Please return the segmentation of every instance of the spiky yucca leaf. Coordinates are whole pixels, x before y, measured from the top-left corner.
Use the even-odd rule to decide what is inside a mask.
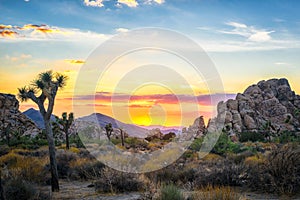
[[[56,76],[56,83],[59,85],[57,86],[61,88],[64,87],[66,84],[67,76],[66,76],[62,74],[57,73]]]
[[[37,88],[38,89],[43,90],[45,86],[45,85],[42,80],[38,79],[33,82],[33,86]]]
[[[28,92],[28,91],[26,87],[21,87],[23,88],[18,88],[18,92],[19,90],[18,94],[18,98],[23,102],[28,100],[28,94],[27,96]]]
[[[43,72],[39,74],[39,80],[40,80],[44,83],[51,83],[51,82],[53,79],[53,73],[50,69],[49,71]]]

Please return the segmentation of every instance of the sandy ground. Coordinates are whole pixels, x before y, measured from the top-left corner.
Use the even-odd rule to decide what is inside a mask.
[[[140,198],[141,194],[137,193],[133,193],[114,195],[105,195],[96,193],[94,187],[87,187],[92,183],[90,182],[68,181],[64,180],[60,180],[60,192],[51,194],[50,187],[46,186],[41,188],[42,191],[49,193],[53,197],[50,199],[57,200],[137,200]],[[287,197],[279,197],[275,195],[270,194],[266,195],[267,194],[261,194],[250,192],[244,192],[243,191],[241,200],[279,200],[298,199],[300,200],[300,197],[289,198]]]

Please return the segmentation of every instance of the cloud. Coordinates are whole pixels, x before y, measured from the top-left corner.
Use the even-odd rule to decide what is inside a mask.
[[[137,1],[135,0],[118,0],[118,3],[127,5],[129,7],[137,7],[139,5]]]
[[[273,64],[277,65],[289,65],[289,63],[281,62],[277,62]]]
[[[177,95],[173,94],[162,94],[140,95],[131,95],[127,94],[119,93],[114,94],[106,92],[98,92],[94,95],[84,95],[75,97],[76,100],[80,100],[85,101],[94,100],[97,102],[108,103],[112,102],[117,103],[128,103],[129,101],[129,106],[136,107],[135,105],[141,105],[146,106],[158,104],[173,104],[186,103],[190,103],[194,104],[196,102],[202,106],[211,106],[212,103],[226,100],[230,98],[235,98],[235,94],[209,94],[194,96],[181,94]],[[225,95],[226,99],[223,99]]]
[[[225,24],[234,28],[231,30],[223,30],[219,31],[219,32],[227,34],[238,35],[245,37],[248,41],[257,42],[264,42],[272,40],[271,33],[275,32],[276,31],[271,31],[261,30],[256,28],[252,26],[248,26],[245,24],[240,23],[236,22],[229,22]]]
[[[4,30],[0,30],[0,37],[7,38],[11,39],[6,41],[22,40],[26,41],[28,40],[32,41],[51,40],[74,41],[78,41],[78,40],[86,42],[88,41],[99,42],[107,39],[111,37],[111,35],[102,34],[89,31],[82,31],[78,29],[66,28],[52,26],[44,24],[39,25],[35,24],[26,24],[22,27],[18,26],[6,25],[1,25],[0,27],[5,28]],[[7,30],[7,28],[8,27],[11,29]],[[6,40],[1,40],[4,41]]]
[[[164,0],[145,0],[144,3],[145,4],[146,4],[150,5],[154,3],[158,4],[162,4],[166,1]]]
[[[65,62],[73,64],[83,64],[86,62],[83,60],[79,60],[69,59],[65,59]]]
[[[13,26],[9,25],[0,24],[0,30],[3,29],[11,29],[12,27]]]
[[[94,7],[104,7],[103,0],[84,0],[84,5]]]
[[[119,28],[115,29],[116,31],[116,32],[120,33],[124,33],[130,31],[128,29],[124,28]]]
[[[4,31],[0,31],[0,36],[5,37],[13,38],[14,37],[19,34],[15,31],[7,30],[2,30]]]
[[[18,56],[11,56],[7,55],[4,57],[8,60],[9,60],[13,62],[21,60],[24,60],[32,58],[33,57],[29,54],[22,54]]]
[[[32,58],[33,57],[29,54],[22,54],[19,56],[11,56],[7,55],[5,56],[6,58],[7,59],[14,62],[16,61],[28,59]]]

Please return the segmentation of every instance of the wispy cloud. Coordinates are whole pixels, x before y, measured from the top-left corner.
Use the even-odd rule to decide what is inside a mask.
[[[234,29],[228,30],[220,30],[221,33],[236,35],[239,35],[245,37],[247,40],[255,42],[263,42],[270,41],[272,38],[270,34],[276,31],[268,31],[260,29],[258,29],[253,26],[248,26],[245,24],[240,23],[236,22],[227,22],[226,25],[230,26]]]
[[[123,28],[119,28],[115,29],[116,31],[116,32],[120,33],[124,33],[129,31],[129,29]]]
[[[190,95],[186,95],[180,94],[181,95],[169,94],[162,94],[140,95],[132,95],[119,93],[115,94],[110,93],[106,92],[99,92],[94,95],[84,95],[75,97],[76,100],[94,100],[97,102],[105,103],[112,102],[126,103],[131,102],[130,106],[131,105],[147,105],[145,106],[160,104],[170,104],[189,103],[193,103],[198,102],[198,104],[205,106],[211,106],[213,102],[211,101],[218,102],[224,100],[224,95],[227,98],[234,98],[236,94],[209,94],[194,96]],[[142,104],[138,102],[144,102]]]
[[[141,5],[160,5],[166,2],[165,1],[165,0],[129,0],[117,0],[115,4],[115,7],[119,8],[123,8],[123,6],[126,6],[131,8],[135,8],[140,6]],[[104,3],[106,2],[113,1],[111,0],[83,0],[83,4],[86,6],[95,7],[105,7]]]
[[[83,64],[86,62],[83,60],[69,59],[65,59],[65,62],[72,64]]]
[[[8,60],[13,62],[21,60],[33,58],[32,57],[30,54],[22,54],[18,56],[11,56],[7,55],[4,57]]]
[[[84,31],[77,29],[67,28],[52,26],[44,24],[39,25],[35,24],[26,24],[22,27],[10,25],[0,25],[4,29],[0,30],[0,38],[7,38],[11,41],[18,40],[16,41],[25,40],[53,40],[74,41],[78,41],[80,38],[80,41],[90,40],[97,41],[102,40],[102,41],[111,37],[111,35],[97,33],[90,31]]]

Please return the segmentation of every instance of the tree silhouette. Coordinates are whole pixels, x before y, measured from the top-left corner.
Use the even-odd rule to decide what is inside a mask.
[[[53,125],[55,131],[58,132],[62,130],[64,133],[66,137],[66,149],[68,149],[70,148],[69,141],[69,129],[71,126],[74,120],[74,114],[72,113],[67,114],[67,112],[63,112],[62,114],[62,118],[56,118],[56,122],[53,123],[54,127]]]
[[[66,83],[67,77],[59,73],[54,73],[51,71],[41,72],[37,77],[37,79],[32,82],[31,86],[26,86],[22,88],[18,88],[19,93],[18,94],[19,99],[22,101],[32,100],[35,104],[36,103],[43,118],[44,119],[45,129],[47,137],[49,149],[50,164],[51,178],[51,183],[52,191],[55,192],[59,191],[59,187],[57,167],[54,138],[53,137],[53,133],[50,122],[50,118],[53,111],[55,100],[56,95],[59,88],[63,88]],[[46,110],[45,105],[46,99],[48,102],[47,108]]]
[[[112,124],[110,123],[105,126],[106,134],[109,140],[110,140],[111,135],[113,131]]]

